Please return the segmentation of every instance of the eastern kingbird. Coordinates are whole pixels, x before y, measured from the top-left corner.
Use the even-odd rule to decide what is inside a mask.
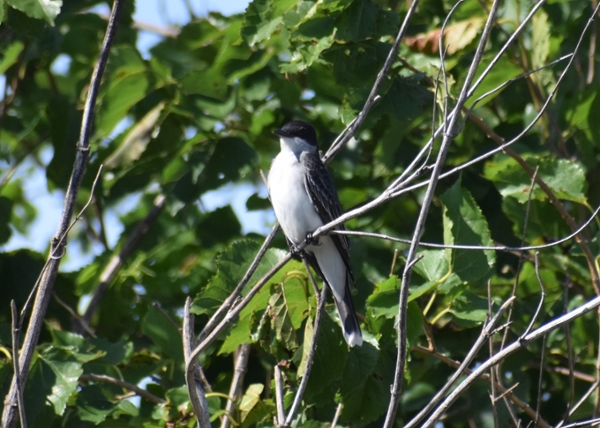
[[[315,129],[308,123],[301,121],[291,121],[275,132],[280,138],[281,151],[273,161],[268,178],[269,195],[277,218],[288,240],[293,248],[306,240],[309,235],[321,226],[330,222],[341,215],[341,206],[333,181],[319,155]],[[363,338],[355,312],[350,292],[350,283],[354,281],[350,263],[349,244],[347,236],[334,234],[319,237],[318,242],[312,242],[305,247],[302,254],[311,266],[332,291],[341,322],[345,340],[351,346],[362,345]],[[339,224],[335,229],[344,230],[344,224]]]

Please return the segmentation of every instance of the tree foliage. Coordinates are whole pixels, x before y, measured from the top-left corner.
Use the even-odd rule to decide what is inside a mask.
[[[267,171],[280,146],[271,132],[293,118],[305,119],[317,127],[322,151],[360,114],[410,5],[396,0],[253,0],[244,13],[228,16],[212,12],[166,34],[146,53],[138,49],[139,28],[133,20],[134,8],[144,4],[126,1],[97,100],[89,161],[75,211],[92,201],[67,239],[94,257],[77,271],[59,271],[24,391],[24,406],[29,427],[142,427],[195,426],[196,420],[186,385],[181,327],[185,300],[190,296],[198,333],[244,277],[266,237],[252,231],[231,204],[240,186],[255,189],[245,203],[248,212],[270,212],[260,171]],[[407,424],[428,404],[472,349],[484,325],[512,295],[517,296],[469,365],[473,370],[533,329],[589,302],[599,294],[597,219],[574,238],[543,249],[516,249],[552,243],[577,231],[599,205],[600,150],[596,26],[583,33],[594,5],[582,0],[546,2],[527,20],[535,3],[528,0],[502,1],[475,78],[484,77],[467,102],[454,137],[446,160],[442,175],[420,241],[447,245],[436,248],[421,247],[409,287],[406,338],[397,336],[398,297],[409,244],[379,238],[350,236],[356,287],[354,297],[366,344],[350,349],[345,345],[332,301],[322,315],[314,361],[294,426],[328,426],[340,408],[339,425],[382,426],[390,399],[399,340],[408,340],[409,350],[396,426]],[[24,193],[25,180],[39,172],[46,176],[48,190],[65,192],[71,175],[87,91],[108,21],[92,10],[96,0],[0,0],[0,67],[6,82],[0,106],[0,246],[28,231],[36,218],[45,218],[44,207]],[[465,80],[491,7],[491,1],[422,0],[372,107],[359,131],[329,164],[345,213],[363,206],[383,194],[409,166],[440,124],[447,123]],[[239,315],[199,356],[212,426],[272,426],[277,409],[275,373],[282,372],[284,411],[289,411],[309,363],[319,301],[303,263],[292,260],[271,277]],[[598,315],[591,310],[517,350],[470,387],[444,412],[442,427],[526,425],[536,420],[541,427],[598,416]],[[5,398],[14,372],[10,301],[22,310],[48,255],[29,248],[7,251],[0,249],[0,395]],[[394,187],[386,201],[345,222],[347,229],[411,240],[429,176],[441,143],[437,138],[412,181]],[[280,231],[240,294],[245,295],[288,251]],[[110,225],[123,230],[114,246],[106,240],[107,215],[114,217],[125,200],[131,208]],[[243,381],[237,391],[230,388],[242,346],[250,344]],[[525,19],[527,24],[489,72],[483,72]],[[230,202],[211,210],[202,201],[215,192]],[[67,61],[66,71],[55,69],[56,61]],[[268,232],[268,224],[259,224],[251,228]],[[487,153],[487,157],[463,168],[466,163]],[[104,165],[95,188],[93,179]]]

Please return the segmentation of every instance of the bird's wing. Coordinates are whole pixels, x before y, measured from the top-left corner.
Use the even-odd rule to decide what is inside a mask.
[[[341,214],[341,205],[333,181],[321,159],[317,153],[303,152],[301,156],[301,162],[305,165],[306,171],[304,182],[307,193],[321,220],[326,224],[338,218]],[[330,236],[339,252],[352,278],[349,250],[349,242],[346,235],[331,234]],[[340,224],[333,229],[345,230],[344,224]]]

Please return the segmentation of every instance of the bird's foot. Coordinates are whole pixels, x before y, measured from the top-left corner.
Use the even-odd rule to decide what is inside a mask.
[[[305,239],[308,245],[318,246],[322,245],[319,240],[319,238],[315,238],[311,232],[307,233],[307,234]]]
[[[295,243],[290,242],[290,253],[292,258],[298,261],[301,261],[303,257],[303,250],[299,248]]]

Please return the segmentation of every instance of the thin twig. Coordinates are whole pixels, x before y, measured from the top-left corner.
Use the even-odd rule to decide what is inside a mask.
[[[166,401],[164,399],[159,397],[136,385],[107,375],[101,374],[84,374],[79,377],[79,381],[86,382],[99,382],[111,384],[133,392],[143,398],[153,403],[160,404],[164,403]]]
[[[418,246],[433,197],[451,142],[453,141],[459,116],[454,114],[447,127],[431,176],[417,221],[403,274],[400,292],[398,313],[396,321],[397,326],[398,350],[393,385],[391,391],[391,396],[383,428],[389,428],[393,426],[398,405],[400,401],[407,348],[406,337],[407,333],[406,326],[406,317],[408,297],[408,290],[412,274],[411,264],[416,257]],[[456,103],[455,111],[460,111],[466,101],[469,88],[474,78],[478,66],[482,58],[484,48],[490,35],[493,22],[499,6],[499,0],[495,0],[482,34],[462,89]]]
[[[244,378],[247,371],[247,367],[251,348],[250,344],[242,344],[237,348],[236,357],[234,360],[234,372],[229,392],[229,398],[226,405],[225,412],[225,416],[222,421],[221,428],[229,428],[231,425],[231,418],[233,418],[233,413],[235,405],[235,400],[238,400],[241,394]]]
[[[283,398],[283,382],[281,370],[277,363],[274,367],[275,391],[276,404],[277,410],[277,427],[286,427],[286,422],[285,424],[286,419]]]
[[[22,325],[32,303],[38,289],[38,287],[47,271],[48,268],[53,260],[60,260],[65,255],[66,239],[70,231],[74,226],[83,216],[83,215],[92,202],[95,191],[103,170],[103,165],[100,165],[92,186],[89,198],[87,202],[71,222],[63,234],[56,242],[54,237],[53,240],[53,248],[58,249],[62,249],[62,253],[58,254],[55,250],[51,250],[49,255],[30,293],[22,310],[21,310],[19,322]]]
[[[491,389],[490,396],[492,406],[493,414],[494,428],[498,428],[498,413],[496,403],[497,401],[495,384],[496,384],[493,367],[489,370],[490,381],[490,385]],[[488,310],[487,319],[491,319],[492,315],[492,301],[491,280],[488,279],[487,284]],[[493,334],[490,334],[488,338],[488,347],[490,359],[494,355]]]
[[[525,245],[515,247],[505,246],[464,245],[458,244],[443,244],[423,242],[419,242],[419,247],[446,249],[471,250],[476,251],[488,251],[517,252],[548,249],[560,245],[573,239],[591,224],[600,212],[600,204],[588,219],[576,230],[567,236],[552,242],[546,244],[540,245],[525,246]],[[336,229],[328,232],[330,234],[349,235],[382,239],[406,244],[410,244],[411,240],[378,233],[360,231],[340,230]]]
[[[495,354],[493,357],[483,362],[455,388],[439,406],[422,427],[431,428],[450,406],[477,378],[485,374],[489,369],[505,359],[516,351],[525,347],[530,343],[546,335],[550,332],[575,319],[580,317],[589,312],[600,307],[600,295],[571,311],[557,318],[542,325],[528,334],[520,337],[511,344]]]
[[[185,379],[191,404],[194,410],[199,428],[211,428],[209,410],[203,385],[200,380],[199,370],[199,365],[195,358],[191,354],[195,342],[194,325],[194,317],[191,313],[191,298],[187,297],[184,309],[183,330],[183,345],[186,371],[185,374]]]
[[[332,158],[338,153],[341,149],[356,133],[363,123],[371,109],[377,100],[379,90],[390,69],[396,58],[399,45],[405,34],[408,26],[419,3],[419,0],[414,0],[409,8],[391,49],[382,68],[378,74],[376,80],[366,101],[362,109],[356,118],[351,123],[347,129],[335,140],[323,158],[323,162],[327,163]]]
[[[496,315],[492,318],[484,325],[478,338],[463,361],[443,387],[439,389],[436,393],[414,418],[407,423],[404,428],[416,427],[418,423],[427,416],[432,409],[438,404],[452,387],[456,381],[466,370],[476,356],[480,349],[488,339],[498,321],[515,299],[514,297],[507,300],[499,309]]]
[[[512,392],[506,392],[509,390],[498,383],[495,386],[499,392],[503,394],[505,398],[509,399],[513,404],[522,410],[533,419],[535,416],[535,410],[531,408],[528,404],[520,399]],[[429,355],[441,361],[451,367],[456,368],[460,367],[461,363],[458,361],[453,360],[434,350],[419,345],[411,348],[411,351]],[[483,381],[490,382],[490,375],[487,373],[482,373],[478,379]],[[551,426],[544,421],[540,419],[539,426],[543,428],[550,428]],[[468,375],[473,374],[473,371],[467,368],[464,373]]]
[[[52,294],[52,290],[57,274],[61,258],[54,256],[64,252],[64,243],[76,202],[78,193],[85,173],[90,153],[89,141],[94,118],[94,110],[101,80],[108,58],[111,45],[113,41],[124,0],[114,0],[113,6],[107,28],[98,59],[93,70],[83,115],[80,135],[75,163],[65,198],[64,208],[56,232],[52,241],[49,262],[37,289],[36,297],[28,328],[26,332],[19,362],[21,382],[25,383],[28,376],[32,357],[44,322],[46,310]],[[2,428],[15,428],[17,416],[13,406],[5,406],[2,417]],[[5,402],[13,402],[18,390],[16,384],[16,377],[14,376]]]
[[[279,229],[278,223],[276,223],[266,238],[254,259],[245,274],[236,287],[208,321],[202,330],[198,337],[198,342],[205,340],[210,333],[213,333],[215,328],[227,311],[229,311],[240,295],[242,291],[258,267],[268,248]]]
[[[570,416],[572,416],[583,403],[586,402],[590,395],[593,393],[600,383],[600,379],[597,379],[591,386],[588,390],[581,398],[571,409],[569,413],[562,421],[557,424],[555,428],[559,428],[563,427],[563,424],[568,420]]]
[[[573,404],[575,389],[575,380],[573,355],[573,351],[569,324],[565,324],[564,327],[565,336],[567,348],[567,353],[569,386],[569,398],[567,402],[567,406],[565,412],[565,418],[569,415],[571,407]],[[564,282],[563,293],[563,313],[568,312],[568,293],[570,277],[567,275]]]
[[[310,280],[310,282],[313,288],[314,294],[318,297],[320,293],[319,290],[317,283],[314,277],[306,259],[307,258],[303,258],[302,260]]]
[[[15,381],[17,389],[17,404],[22,428],[27,428],[27,423],[23,395],[23,385],[21,381],[20,375],[18,351],[19,347],[19,337],[20,327],[18,323],[18,313],[15,301],[11,299],[12,333],[12,354],[14,373]],[[12,402],[6,402],[5,406],[12,406]]]
[[[581,421],[570,424],[563,427],[564,428],[572,428],[583,427],[588,428],[593,426],[596,424],[600,423],[600,418],[596,418],[585,421]]]
[[[77,313],[74,309],[73,309],[65,302],[58,296],[56,292],[52,292],[53,296],[56,301],[61,306],[71,315],[72,319],[79,323],[86,333],[90,335],[91,337],[95,338],[97,337],[94,331]]]
[[[545,353],[546,341],[547,337],[545,334],[542,339],[541,355],[540,362],[540,368],[538,382],[537,397],[536,408],[536,412],[534,420],[534,426],[538,426],[539,421],[540,417],[540,412],[542,397],[542,389],[543,369]]]
[[[343,408],[343,404],[344,403],[340,402],[337,407],[336,410],[334,417],[331,424],[331,428],[335,428],[340,415]]]
[[[298,410],[308,383],[316,351],[319,332],[327,298],[328,287],[324,286],[318,296],[319,298],[318,306],[313,329],[313,337],[307,357],[305,370],[301,382],[295,395],[294,400],[290,408],[285,421],[285,426],[290,426],[292,423]]]
[[[539,253],[536,252],[535,257],[535,271],[537,279],[541,289],[540,292],[540,300],[537,307],[533,317],[532,318],[529,325],[525,331],[524,335],[526,335],[532,330],[533,326],[537,319],[543,307],[546,295],[545,287],[543,281],[541,277],[540,270]]]

